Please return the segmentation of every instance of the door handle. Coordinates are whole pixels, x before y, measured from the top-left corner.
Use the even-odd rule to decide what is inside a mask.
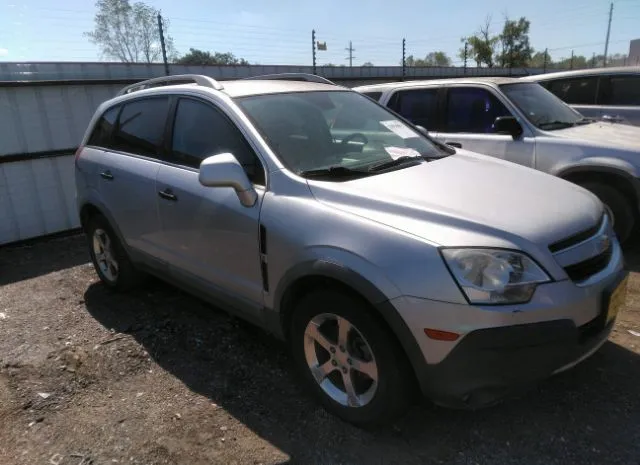
[[[100,176],[104,179],[109,180],[113,180],[114,178],[114,177],[110,171],[108,170],[105,171],[100,173]]]
[[[177,197],[170,188],[168,188],[163,191],[159,191],[158,194],[160,197],[166,200],[173,201],[177,201]]]
[[[462,144],[457,142],[452,142],[446,141],[445,144],[450,146],[458,148],[462,148]]]

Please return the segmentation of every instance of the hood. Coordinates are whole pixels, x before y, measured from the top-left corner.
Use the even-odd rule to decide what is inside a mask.
[[[538,171],[508,162],[458,149],[456,155],[382,174],[345,182],[307,181],[312,193],[320,201],[333,207],[386,225],[442,246],[510,246],[514,244],[524,247],[523,240],[539,246],[545,246],[591,227],[599,220],[603,212],[602,204],[594,195],[578,186]]]
[[[593,146],[597,146],[601,147],[605,146],[614,149],[623,149],[636,151],[640,151],[640,127],[624,124],[604,122],[595,122],[589,124],[551,131],[546,131],[546,134],[553,137],[571,139],[582,145],[586,142]]]

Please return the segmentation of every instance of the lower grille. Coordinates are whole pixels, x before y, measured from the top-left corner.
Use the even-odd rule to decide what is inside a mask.
[[[581,282],[596,274],[606,268],[612,256],[612,247],[608,247],[605,251],[600,254],[583,261],[571,265],[564,268],[565,271],[571,280],[575,282]]]

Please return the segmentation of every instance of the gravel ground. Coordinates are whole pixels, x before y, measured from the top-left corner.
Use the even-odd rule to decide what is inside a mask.
[[[100,284],[88,260],[83,236],[72,237],[0,249],[0,464],[104,465],[109,464],[409,464],[640,464],[640,274],[633,273],[627,305],[609,342],[594,356],[571,371],[546,381],[531,391],[498,406],[474,412],[443,410],[424,402],[394,426],[371,432],[360,431],[326,414],[298,386],[285,348],[266,334],[167,285],[154,281],[141,290],[123,296],[108,291]],[[628,257],[631,268],[640,270],[640,254]]]

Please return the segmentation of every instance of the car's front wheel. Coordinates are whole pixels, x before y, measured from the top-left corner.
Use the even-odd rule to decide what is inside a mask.
[[[324,290],[311,293],[301,298],[294,310],[291,329],[291,344],[293,356],[298,369],[307,385],[327,410],[346,421],[361,426],[373,426],[386,423],[402,415],[410,404],[412,397],[412,380],[406,358],[388,329],[370,310],[365,302],[355,296],[338,291]]]
[[[615,188],[601,183],[586,183],[581,186],[593,193],[603,202],[613,224],[613,227],[621,244],[625,245],[631,241],[632,233],[637,226],[637,216],[631,204],[624,195],[624,194]]]

